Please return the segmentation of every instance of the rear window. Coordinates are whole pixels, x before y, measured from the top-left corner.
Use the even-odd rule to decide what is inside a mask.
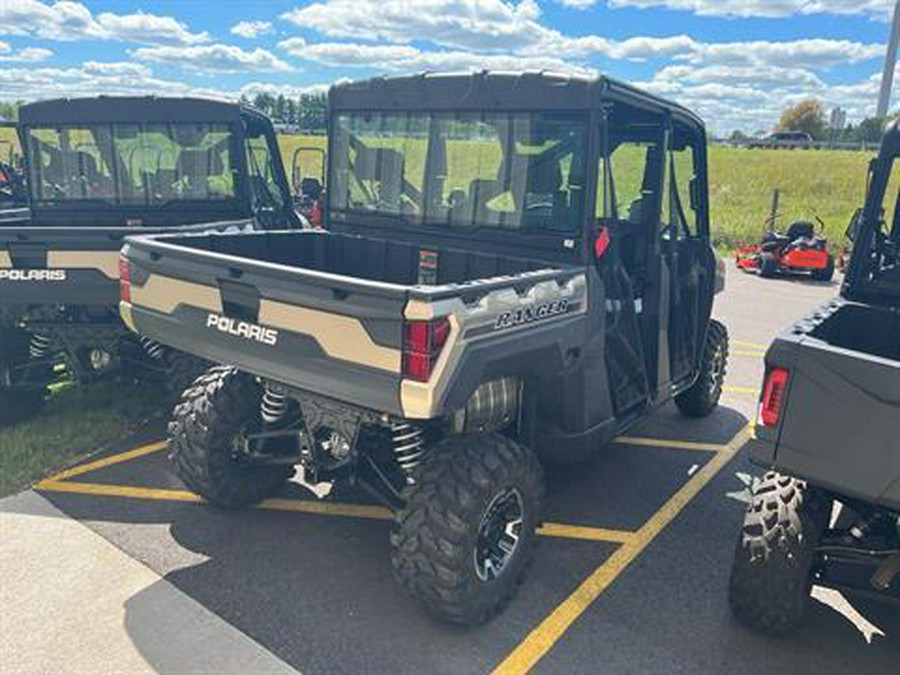
[[[29,164],[29,183],[33,200],[39,204],[90,201],[120,205],[162,206],[173,203],[191,201],[217,202],[234,198],[234,137],[229,126],[221,124],[179,123],[140,125],[122,124],[79,126],[32,126],[27,129]]]

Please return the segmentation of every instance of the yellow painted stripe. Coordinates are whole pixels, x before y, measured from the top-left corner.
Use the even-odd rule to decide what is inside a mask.
[[[538,534],[543,536],[615,543],[629,543],[633,541],[636,533],[625,531],[600,528],[568,525],[556,523],[545,523],[537,530]]]
[[[731,339],[728,341],[732,344],[759,350],[765,351],[769,348],[767,345],[735,339]]]
[[[760,393],[758,388],[754,387],[742,386],[724,386],[723,391],[741,394],[751,395],[758,398]]]
[[[57,482],[98,470],[105,467],[125,462],[165,449],[167,445],[165,441],[160,441],[131,450],[106,457],[89,463],[76,466],[58,473],[47,478],[43,482]]]
[[[392,518],[392,514],[387,508],[379,506],[324,502],[315,502],[277,498],[270,498],[257,505],[256,508],[271,510],[298,512],[332,516],[340,516],[367,519],[388,520]]]
[[[48,479],[37,484],[35,488],[41,491],[149,500],[203,503],[202,498],[188,491],[182,490],[151,488],[53,480]],[[272,498],[259,503],[256,508],[267,510],[297,512],[327,516],[382,520],[390,520],[393,516],[388,509],[380,506],[308,501],[278,498]],[[630,532],[600,528],[552,523],[546,523],[537,531],[542,536],[590,541],[601,541],[613,543],[631,542],[635,535]]]
[[[646,438],[622,436],[614,439],[616,443],[638,446],[642,446],[667,449],[673,449],[697,451],[720,452],[726,445],[664,439]]]
[[[609,587],[628,565],[640,555],[660,532],[675,519],[682,510],[733,457],[749,437],[750,429],[749,425],[743,429],[709,462],[703,467],[636,533],[633,541],[622,545],[576,589],[573,593],[536,627],[494,671],[494,675],[520,674],[529,672],[554,645],[590,605]]]
[[[91,483],[56,481],[45,480],[35,486],[39,491],[49,492],[131,498],[149,500],[174,501],[196,503],[202,502],[201,498],[193,493],[183,490],[148,488]]]

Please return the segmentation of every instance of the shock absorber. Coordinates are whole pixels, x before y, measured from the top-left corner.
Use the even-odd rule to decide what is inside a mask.
[[[165,347],[159,343],[142,335],[138,337],[141,346],[149,357],[154,360],[160,360],[164,357]]]
[[[287,412],[289,401],[287,394],[281,391],[277,391],[272,385],[267,382],[265,388],[262,399],[260,412],[263,422],[267,424],[274,424],[282,420]]]
[[[412,482],[412,472],[421,462],[426,452],[424,433],[421,428],[404,421],[396,420],[391,423],[390,428],[392,436],[394,453],[397,463],[406,476],[408,482]]]
[[[32,334],[30,339],[29,348],[29,355],[32,360],[40,360],[50,355],[52,342],[51,338],[47,336],[38,334]]]

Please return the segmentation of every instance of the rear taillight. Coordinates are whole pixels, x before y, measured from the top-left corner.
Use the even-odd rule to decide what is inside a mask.
[[[769,371],[766,380],[760,405],[759,423],[766,427],[776,427],[779,423],[783,407],[785,394],[790,376],[790,372],[787,368],[777,367]]]
[[[450,334],[450,323],[447,317],[428,321],[409,321],[404,324],[403,367],[403,377],[421,382],[426,382],[430,379],[433,369]]]
[[[131,302],[131,268],[128,260],[123,254],[119,259],[120,296],[120,300],[123,302]]]

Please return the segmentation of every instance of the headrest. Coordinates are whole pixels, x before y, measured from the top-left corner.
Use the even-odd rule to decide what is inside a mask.
[[[385,181],[390,179],[397,180],[403,176],[405,158],[403,154],[395,149],[385,148],[362,148],[357,153],[354,163],[354,168],[357,178],[362,180]]]
[[[559,161],[549,161],[545,160],[531,164],[528,168],[526,191],[533,194],[550,194],[560,191],[563,181],[562,171]]]
[[[195,176],[199,175],[212,176],[224,173],[224,164],[219,153],[207,149],[191,148],[182,150],[178,158],[178,173],[181,175],[191,175]]]

